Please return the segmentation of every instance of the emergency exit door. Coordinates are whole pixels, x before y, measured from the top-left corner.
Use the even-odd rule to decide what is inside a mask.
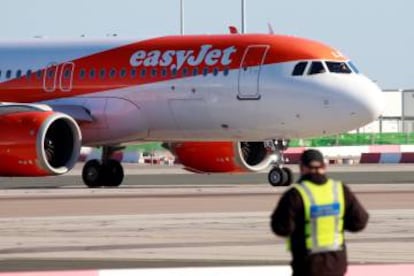
[[[65,92],[69,92],[72,90],[73,82],[73,75],[75,67],[74,63],[72,62],[67,62],[62,65],[60,77],[60,87],[61,91]]]
[[[252,45],[247,48],[245,52],[241,63],[239,72],[238,91],[238,98],[241,100],[256,100],[260,99],[260,75],[261,69],[266,57],[269,47],[268,45]]]
[[[54,63],[49,63],[44,73],[43,78],[43,87],[44,91],[49,92],[54,92],[56,89],[56,85],[58,74],[58,64],[53,62]]]

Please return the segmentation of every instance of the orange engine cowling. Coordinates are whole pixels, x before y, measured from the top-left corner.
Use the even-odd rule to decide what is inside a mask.
[[[12,112],[2,115],[0,112],[0,176],[43,176],[64,174],[73,168],[79,158],[81,143],[81,132],[76,122],[70,117],[64,114],[51,111],[46,111],[36,110],[34,111]]]
[[[268,150],[264,142],[182,142],[178,143],[171,143],[166,145],[185,167],[188,170],[196,172],[216,173],[245,172],[254,172],[263,170],[269,167],[271,163],[277,160],[277,155]]]

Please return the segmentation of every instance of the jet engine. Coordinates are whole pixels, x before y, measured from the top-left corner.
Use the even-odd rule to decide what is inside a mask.
[[[79,158],[81,143],[81,132],[76,122],[70,117],[64,114],[51,111],[43,111],[39,110],[23,111],[16,109],[15,113],[9,109],[4,113],[0,108],[0,176],[37,176],[60,175],[65,173],[72,169]]]
[[[171,151],[185,167],[186,169],[194,172],[215,173],[248,172],[255,172],[267,169],[273,162],[277,160],[278,156],[267,148],[264,142],[181,142],[177,143],[170,143],[166,145]]]

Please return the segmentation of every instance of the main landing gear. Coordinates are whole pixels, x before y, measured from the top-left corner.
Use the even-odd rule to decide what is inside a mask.
[[[82,178],[84,182],[89,188],[110,187],[116,187],[120,186],[122,182],[124,177],[124,173],[123,168],[120,162],[111,158],[114,152],[118,151],[122,149],[121,147],[104,146],[102,150],[102,156],[101,160],[94,159],[89,161],[84,165],[82,173]]]
[[[280,186],[288,186],[292,184],[293,180],[293,175],[292,171],[288,168],[283,166],[286,160],[283,153],[288,147],[288,140],[275,140],[268,144],[268,147],[273,151],[277,153],[278,157],[277,161],[274,164],[268,175],[268,180],[271,185],[275,187]]]

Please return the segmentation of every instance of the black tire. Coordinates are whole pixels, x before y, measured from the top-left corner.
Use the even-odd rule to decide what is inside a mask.
[[[118,187],[121,185],[124,178],[124,171],[122,166],[120,162],[116,160],[111,159],[111,160],[106,161],[103,166],[105,180],[104,178],[104,186],[113,187]]]
[[[283,167],[282,169],[285,173],[287,177],[286,182],[285,181],[284,186],[290,186],[293,182],[293,174],[291,169],[286,167]]]
[[[278,167],[274,167],[276,168],[271,169],[268,175],[268,180],[271,185],[275,187],[282,186],[287,182],[288,178],[288,176],[286,172],[282,169]]]
[[[84,184],[90,188],[97,188],[102,187],[103,172],[101,163],[98,160],[94,159],[96,160],[91,160],[86,163],[83,168],[82,173],[82,177]]]

